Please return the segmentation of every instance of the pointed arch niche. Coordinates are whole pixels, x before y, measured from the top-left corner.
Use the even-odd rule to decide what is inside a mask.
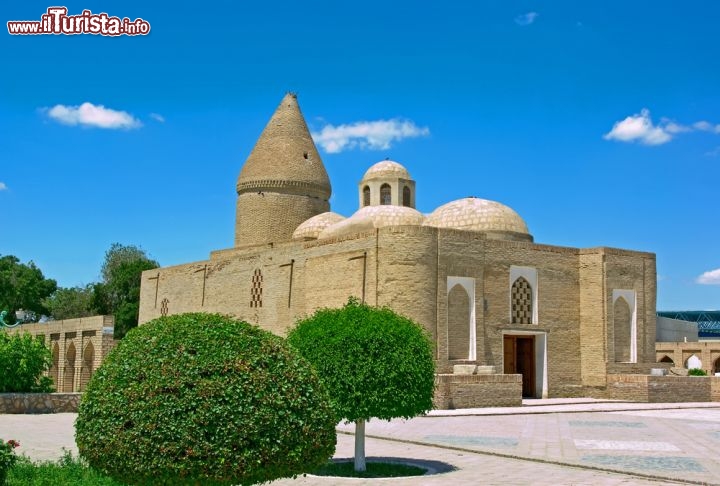
[[[448,360],[476,360],[475,300],[475,279],[468,277],[454,277],[448,276],[447,281],[447,318]]]
[[[65,366],[63,384],[63,392],[74,392],[75,365],[76,357],[76,349],[74,343],[70,342],[66,349],[65,356]]]
[[[615,362],[624,362],[637,363],[637,311],[636,292],[632,290],[614,289],[612,294],[613,310],[612,308],[613,324],[612,322],[613,335],[612,339],[613,345]]]

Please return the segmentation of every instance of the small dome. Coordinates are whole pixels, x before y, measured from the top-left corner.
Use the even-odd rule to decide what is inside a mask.
[[[320,233],[326,228],[330,226],[346,219],[345,217],[333,212],[324,212],[308,219],[298,226],[293,233],[292,238],[294,240],[302,240],[317,239]]]
[[[424,225],[442,228],[449,228],[490,233],[492,238],[507,239],[533,240],[528,231],[527,226],[523,219],[512,209],[498,202],[472,197],[468,197],[451,202],[439,207],[426,218]]]
[[[321,232],[318,239],[322,239],[367,231],[388,226],[422,225],[424,220],[424,216],[416,210],[409,207],[386,205],[363,207],[347,219],[328,227]]]
[[[385,160],[375,164],[368,169],[364,175],[362,180],[364,181],[373,179],[384,178],[392,178],[411,179],[410,175],[406,168],[397,162],[389,160]]]

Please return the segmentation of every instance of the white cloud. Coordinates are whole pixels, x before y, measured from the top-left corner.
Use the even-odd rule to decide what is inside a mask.
[[[0,182],[0,191],[3,191],[8,189],[7,185],[3,182]]]
[[[658,145],[666,143],[672,140],[674,136],[681,133],[701,131],[720,134],[720,124],[714,125],[706,121],[699,121],[689,125],[680,124],[671,119],[663,117],[656,126],[651,119],[649,110],[643,108],[639,114],[635,114],[615,123],[611,131],[604,135],[604,139],[626,142],[639,142],[648,145]],[[706,153],[706,155],[716,155],[713,153]]]
[[[699,121],[693,124],[693,128],[700,131],[705,131],[720,134],[720,124],[714,125],[706,121]]]
[[[664,127],[654,125],[650,117],[650,112],[646,109],[642,109],[640,114],[636,114],[627,117],[623,120],[615,123],[611,131],[604,135],[605,140],[615,140],[625,142],[633,142],[638,141],[647,145],[658,145],[669,142],[672,138],[671,132]]]
[[[52,119],[66,125],[81,125],[109,129],[130,129],[142,126],[141,122],[125,111],[120,111],[107,108],[101,105],[94,105],[88,101],[78,106],[68,106],[59,104],[46,110],[48,116]]]
[[[530,25],[535,22],[535,21],[539,15],[537,12],[529,12],[518,16],[514,18],[515,23],[521,26],[525,26]]]
[[[711,285],[720,285],[720,268],[705,272],[697,278],[696,282],[700,284]]]
[[[161,115],[156,113],[150,113],[149,117],[150,116],[153,119],[161,123],[163,123],[165,122],[165,118]]]
[[[375,150],[382,150],[390,148],[392,142],[408,138],[427,136],[430,132],[428,127],[418,127],[413,121],[397,119],[365,121],[335,126],[327,123],[319,132],[312,132],[313,139],[328,153],[336,153],[357,148]]]

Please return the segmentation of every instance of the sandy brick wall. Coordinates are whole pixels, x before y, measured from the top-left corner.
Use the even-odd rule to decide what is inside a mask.
[[[609,374],[607,390],[604,394],[606,398],[621,400],[655,403],[688,402],[705,402],[718,400],[720,385],[720,378],[712,377],[691,377],[635,375]]]
[[[468,362],[462,359],[449,360],[448,344],[453,338],[459,348],[470,333],[461,324],[467,313],[465,309],[448,308],[448,276],[474,279],[476,364],[503,367],[503,334],[530,333],[547,339],[547,388],[550,396],[579,396],[584,387],[604,387],[608,363],[614,361],[612,289],[633,290],[637,296],[638,358],[640,362],[654,362],[655,259],[651,254],[601,248],[581,250],[523,242],[488,239],[480,233],[425,227],[389,227],[334,239],[255,246],[213,252],[209,260],[144,272],[142,278],[140,323],[159,316],[165,307],[168,314],[191,311],[219,312],[255,323],[282,336],[297,319],[321,307],[339,307],[352,295],[373,305],[386,305],[424,325],[435,341],[438,373],[450,373],[454,364]],[[513,265],[537,270],[537,324],[511,323],[510,270]],[[262,306],[251,306],[253,279],[258,269],[262,276]],[[449,335],[450,329],[458,329],[458,335]]]
[[[522,404],[522,384],[521,375],[466,375],[438,374],[436,378],[436,387],[433,402],[435,409],[452,409],[490,407],[519,406]]]

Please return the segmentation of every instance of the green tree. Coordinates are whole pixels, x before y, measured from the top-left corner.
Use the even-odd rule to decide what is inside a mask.
[[[281,338],[250,324],[215,314],[191,313],[162,317],[131,330],[91,378],[79,407],[75,436],[79,452],[93,468],[125,484],[162,485],[209,485],[252,484],[313,471],[327,462],[333,455],[336,439],[336,420],[327,395],[313,367]]]
[[[142,272],[159,266],[158,262],[149,258],[141,248],[131,245],[126,246],[115,242],[106,253],[104,262],[101,269],[103,282],[93,285],[93,292],[94,308],[101,313],[114,315],[115,321],[115,329],[114,334],[117,339],[121,338],[132,328],[137,326],[139,309],[141,277]]]
[[[305,358],[314,365],[322,382],[329,390],[331,403],[339,419],[356,423],[355,446],[355,470],[365,471],[364,423],[374,417],[379,419],[410,418],[431,410],[434,387],[434,372],[433,345],[427,334],[419,325],[387,308],[374,308],[351,299],[342,309],[320,309],[314,315],[298,322],[288,335],[288,341]]]
[[[55,280],[45,278],[40,269],[31,261],[24,265],[17,257],[10,255],[0,256],[0,311],[7,310],[8,314],[6,318],[10,323],[15,323],[15,311],[22,309],[36,315],[48,314],[48,310],[42,302],[57,289],[57,285]]]
[[[10,335],[5,332],[0,332],[0,393],[36,393],[52,391],[52,380],[42,374],[52,366],[52,356],[50,351],[40,339],[34,337],[28,333]]]
[[[60,288],[47,298],[43,300],[43,304],[49,311],[52,317],[59,320],[91,316],[100,313],[95,304],[95,297],[94,292],[95,284],[89,284],[84,287]]]

